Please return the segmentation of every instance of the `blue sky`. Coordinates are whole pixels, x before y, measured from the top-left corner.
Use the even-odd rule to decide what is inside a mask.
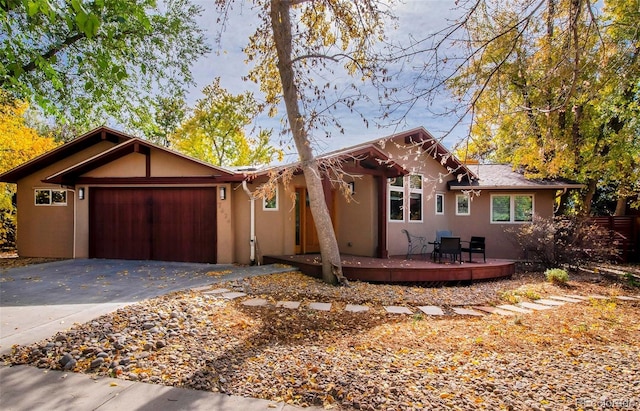
[[[191,107],[202,95],[200,91],[216,77],[221,77],[221,85],[234,94],[252,91],[258,99],[263,98],[256,85],[242,80],[250,68],[244,63],[245,56],[241,49],[246,45],[258,22],[249,2],[237,1],[219,47],[213,42],[220,29],[217,22],[218,15],[211,0],[199,0],[195,1],[205,9],[200,20],[201,26],[207,30],[210,44],[214,47],[214,52],[194,64],[193,71],[197,85],[189,90],[186,103]],[[314,133],[314,148],[317,154],[357,144],[411,128],[423,126],[438,138],[442,138],[458,119],[452,116],[436,116],[432,112],[442,112],[451,101],[446,92],[434,97],[431,103],[422,100],[408,111],[404,124],[394,125],[384,122],[381,128],[375,125],[380,112],[378,101],[364,102],[356,107],[369,119],[369,128],[366,127],[359,115],[340,110],[335,113],[345,130],[344,136],[333,130],[329,138],[321,129]],[[405,43],[410,37],[423,38],[441,28],[455,18],[457,14],[453,0],[408,0],[396,7],[394,12],[399,18],[397,30],[389,30],[387,34],[392,41]],[[269,118],[265,115],[258,119],[257,126],[274,129],[272,144],[282,147],[286,152],[285,162],[296,161],[297,155],[289,137],[282,137],[278,134],[282,127],[280,121],[285,111],[281,110],[276,118]],[[466,136],[467,130],[463,123],[443,139],[444,144],[449,148]],[[402,77],[408,79],[416,76],[416,71],[408,70]],[[335,78],[339,84],[346,83],[346,79]],[[375,95],[375,90],[369,89],[368,94]],[[418,65],[419,61],[413,61],[413,66]]]

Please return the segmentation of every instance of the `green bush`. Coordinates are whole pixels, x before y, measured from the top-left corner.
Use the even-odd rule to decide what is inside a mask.
[[[551,282],[555,284],[566,284],[569,279],[567,271],[563,269],[553,268],[555,269],[546,269],[545,274],[547,281]]]

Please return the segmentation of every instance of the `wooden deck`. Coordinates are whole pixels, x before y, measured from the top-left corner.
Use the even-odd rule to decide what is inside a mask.
[[[438,263],[417,255],[408,260],[403,256],[395,256],[385,259],[346,255],[342,255],[343,274],[347,279],[371,282],[392,283],[433,283],[468,282],[492,279],[507,278],[515,273],[515,262],[510,260],[487,259],[486,263],[482,263],[482,259],[474,258],[474,262],[452,263],[448,262]],[[319,254],[264,256],[262,261],[266,264],[276,263],[292,265],[299,268],[302,273],[321,279],[321,259]]]

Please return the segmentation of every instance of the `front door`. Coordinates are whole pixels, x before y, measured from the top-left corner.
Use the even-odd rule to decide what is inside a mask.
[[[296,188],[295,213],[295,227],[296,231],[295,236],[295,254],[320,253],[320,248],[317,232],[309,204],[309,199],[307,191],[305,188]]]

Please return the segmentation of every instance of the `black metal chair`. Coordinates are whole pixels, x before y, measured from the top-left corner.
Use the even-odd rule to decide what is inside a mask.
[[[439,246],[437,253],[438,257],[438,262],[442,262],[442,255],[449,256],[451,262],[455,262],[460,261],[462,264],[461,251],[461,242],[459,237],[442,237]]]
[[[485,240],[485,237],[472,236],[470,242],[464,242],[470,244],[466,247],[462,247],[460,251],[469,253],[469,258],[468,262],[472,262],[472,254],[474,253],[483,255],[483,260],[486,264]]]
[[[422,256],[426,252],[427,246],[426,237],[417,236],[410,234],[407,229],[402,229],[402,232],[407,236],[408,245],[406,259],[410,259],[410,257],[415,251],[419,249]]]
[[[436,233],[436,238],[434,242],[429,242],[430,245],[431,243],[434,247],[431,257],[434,262],[435,260],[438,255],[441,239],[443,237],[452,237],[452,232],[448,230],[437,230]]]

